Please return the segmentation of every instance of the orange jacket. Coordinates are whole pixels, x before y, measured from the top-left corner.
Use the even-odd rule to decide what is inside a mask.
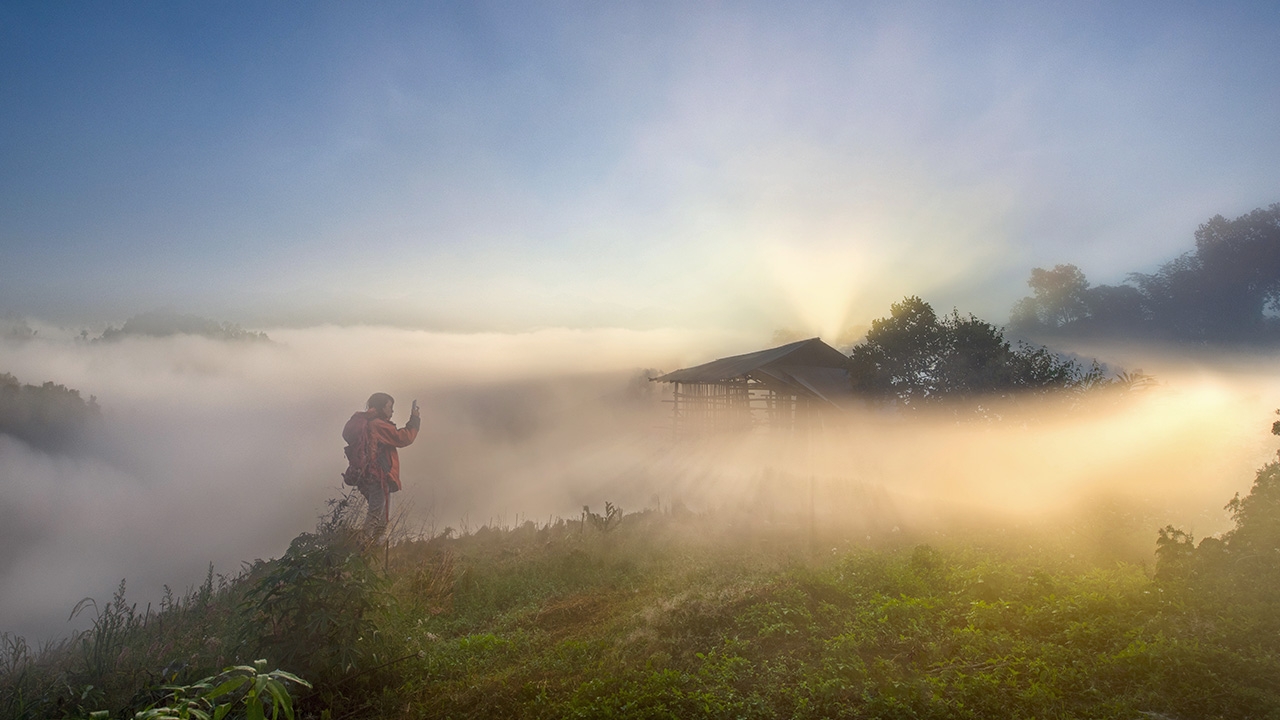
[[[375,445],[379,467],[386,473],[389,491],[394,492],[401,488],[399,473],[399,462],[397,448],[405,447],[414,442],[419,431],[420,421],[419,417],[411,417],[404,428],[399,429],[392,423],[380,417],[376,408],[354,414],[343,429],[343,437],[349,444],[353,444],[359,432],[363,429],[370,432]]]

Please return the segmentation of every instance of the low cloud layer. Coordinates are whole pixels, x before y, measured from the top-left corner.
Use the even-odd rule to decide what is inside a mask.
[[[640,368],[672,369],[759,347],[757,339],[670,331],[551,330],[519,334],[440,334],[375,327],[267,330],[276,343],[245,345],[184,336],[90,345],[52,337],[0,346],[0,367],[27,383],[54,380],[98,397],[105,426],[93,449],[75,456],[52,456],[0,435],[0,629],[38,640],[63,635],[82,624],[65,622],[70,609],[82,596],[105,597],[125,577],[130,598],[144,604],[158,600],[166,583],[178,591],[201,580],[210,561],[217,572],[234,573],[243,561],[278,555],[342,490],[342,425],[373,391],[391,392],[402,424],[415,397],[423,404],[422,433],[402,454],[405,489],[393,498],[411,532],[576,517],[584,504],[717,510],[764,525],[795,527],[812,513],[820,528],[852,539],[907,529],[920,535],[982,525],[1050,525],[1081,533],[1122,522],[1139,542],[1153,542],[1155,529],[1169,522],[1204,536],[1230,527],[1222,506],[1235,492],[1247,492],[1254,469],[1274,453],[1273,438],[1266,434],[1280,389],[1264,358],[1179,362],[1114,348],[1097,353],[1152,372],[1162,384],[1119,404],[1108,401],[1030,422],[958,423],[951,417],[912,420],[868,409],[806,441],[793,436],[722,437],[698,442],[673,438],[659,385],[635,381]]]

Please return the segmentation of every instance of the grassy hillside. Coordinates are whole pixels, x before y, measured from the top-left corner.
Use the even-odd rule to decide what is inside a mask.
[[[189,686],[225,667],[258,659],[298,675],[314,685],[310,689],[281,678],[302,718],[436,717],[743,718],[844,717],[1234,718],[1280,716],[1280,594],[1257,586],[1254,570],[1234,580],[1229,567],[1209,584],[1195,567],[1212,565],[1185,536],[1164,535],[1162,573],[1123,563],[1092,565],[1061,555],[961,543],[942,548],[904,540],[896,547],[837,546],[813,553],[806,534],[719,525],[714,517],[652,511],[502,529],[488,528],[364,549],[339,508],[314,532],[299,536],[282,559],[256,562],[234,578],[210,577],[203,586],[145,612],[127,603],[123,586],[112,601],[80,608],[97,619],[85,636],[36,651],[6,636],[0,687],[0,714],[9,718],[128,717],[150,706],[175,706],[175,686]],[[249,700],[232,691],[219,699],[241,712]]]

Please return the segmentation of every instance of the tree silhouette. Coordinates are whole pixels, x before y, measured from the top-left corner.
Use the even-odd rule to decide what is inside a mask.
[[[1280,582],[1280,462],[1271,461],[1259,469],[1249,493],[1242,498],[1238,492],[1224,508],[1232,515],[1233,527],[1219,537],[1206,537],[1197,545],[1190,533],[1168,526],[1159,531],[1157,542],[1156,579],[1184,586],[1202,599],[1214,603],[1248,603],[1263,600],[1274,604]],[[1272,426],[1272,433],[1280,436],[1280,422]],[[1267,607],[1265,616],[1275,618],[1274,608]]]
[[[1028,284],[1034,291],[1033,297],[1023,299],[1015,308],[1014,314],[1018,325],[1057,329],[1080,321],[1089,316],[1087,297],[1089,286],[1084,274],[1077,266],[1069,264],[1058,264],[1051,270],[1033,268]]]
[[[910,409],[947,401],[963,401],[987,397],[1083,388],[1102,381],[1102,372],[1096,363],[1088,370],[1072,360],[1059,357],[1046,348],[1020,344],[1015,350],[1004,337],[1002,330],[972,315],[962,316],[956,310],[940,318],[929,304],[915,295],[891,305],[890,317],[874,320],[865,340],[853,348],[849,357],[854,389],[863,394],[895,401]]]
[[[1275,341],[1280,338],[1280,323],[1272,316],[1280,313],[1280,202],[1230,221],[1218,214],[1195,230],[1196,248],[1162,265],[1153,273],[1130,273],[1126,285],[1090,287],[1083,273],[1073,265],[1056,265],[1051,271],[1035,267],[1028,282],[1034,294],[1017,302],[1011,311],[1010,328],[1019,334],[1051,333],[1076,336],[1105,335],[1204,343]]]
[[[1269,330],[1266,312],[1280,310],[1280,202],[1232,220],[1217,215],[1199,227],[1195,233],[1196,250],[1167,263],[1151,275],[1135,274],[1131,277],[1145,295],[1155,323],[1169,329],[1175,337],[1192,340],[1244,340],[1265,335]]]
[[[76,390],[48,381],[39,386],[20,383],[12,374],[0,373],[0,434],[10,435],[36,448],[51,452],[66,452],[76,450],[100,420],[100,410],[94,397],[84,400]]]

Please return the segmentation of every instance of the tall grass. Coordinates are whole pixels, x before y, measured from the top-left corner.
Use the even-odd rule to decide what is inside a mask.
[[[682,512],[584,513],[582,518],[396,539],[389,549],[366,547],[349,519],[359,511],[344,502],[277,560],[254,562],[232,578],[209,575],[203,585],[141,612],[125,598],[123,585],[107,603],[84,602],[79,610],[96,613],[93,628],[66,642],[33,651],[19,638],[3,636],[0,711],[13,718],[84,717],[97,709],[122,719],[141,709],[201,702],[193,691],[229,664],[268,678],[258,658],[315,683],[311,690],[296,685],[290,708],[306,718],[452,717],[985,718],[1265,717],[1280,714],[1280,639],[1269,632],[1280,613],[1280,594],[1250,594],[1250,604],[1218,605],[1202,586],[1170,571],[1156,579],[1140,564],[1089,562],[1052,553],[965,542],[923,544],[905,529],[884,545],[825,537],[817,553],[805,528],[744,528],[740,518]]]

